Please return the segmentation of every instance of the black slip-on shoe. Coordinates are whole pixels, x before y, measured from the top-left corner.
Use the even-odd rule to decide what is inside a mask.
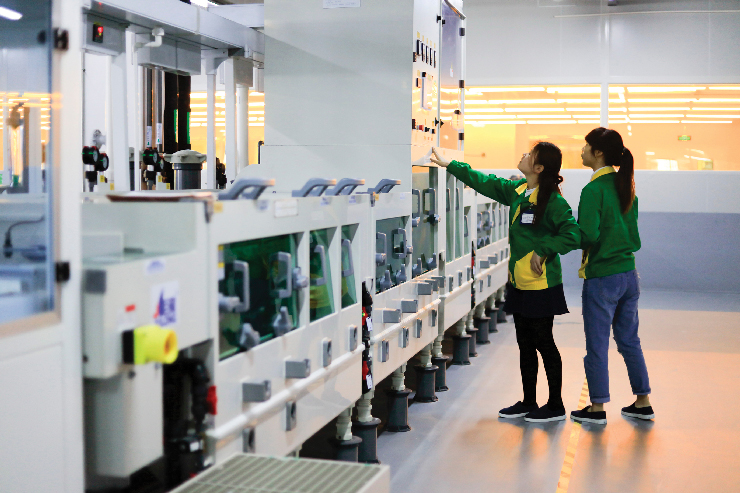
[[[538,405],[526,405],[519,401],[515,405],[499,410],[499,417],[506,418],[517,418],[526,416],[529,413],[533,411],[538,409]]]
[[[652,406],[637,408],[634,403],[628,407],[622,408],[621,413],[623,416],[646,420],[653,420],[655,416]]]
[[[539,408],[529,413],[524,417],[525,421],[530,422],[540,423],[565,420],[566,418],[565,409],[557,410],[552,409],[546,404]]]
[[[593,412],[589,411],[592,406],[587,406],[581,410],[572,411],[570,416],[572,420],[577,422],[598,424],[602,425],[606,425],[607,423],[606,415],[605,411]]]

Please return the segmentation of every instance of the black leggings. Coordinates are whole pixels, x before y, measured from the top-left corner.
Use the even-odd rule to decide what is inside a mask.
[[[561,395],[562,381],[562,363],[560,354],[553,337],[553,326],[554,316],[539,318],[528,318],[518,314],[514,314],[517,341],[520,352],[520,366],[524,397],[523,403],[527,405],[536,405],[536,389],[538,370],[537,350],[541,353],[549,387],[549,394],[548,407],[554,410],[564,409]]]

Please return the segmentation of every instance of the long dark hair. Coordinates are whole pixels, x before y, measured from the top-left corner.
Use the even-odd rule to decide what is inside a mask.
[[[624,146],[622,137],[617,131],[600,127],[591,131],[585,138],[586,142],[591,146],[591,152],[598,151],[602,151],[604,158],[605,165],[619,168],[617,175],[616,185],[620,203],[621,210],[623,214],[630,210],[635,197],[634,166],[634,159],[632,153]]]
[[[538,142],[534,147],[531,152],[534,158],[534,163],[542,165],[544,169],[539,175],[538,179],[539,187],[537,203],[535,212],[534,225],[538,225],[543,217],[551,196],[553,192],[563,195],[559,185],[563,182],[563,178],[560,174],[562,163],[562,151],[555,145],[548,142]]]

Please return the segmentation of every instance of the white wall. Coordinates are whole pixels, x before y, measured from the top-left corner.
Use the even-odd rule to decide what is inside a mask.
[[[740,82],[740,0],[620,0],[617,7],[608,7],[605,0],[465,0],[465,12],[467,16],[467,85],[511,84],[610,83],[721,83]],[[709,12],[738,10],[732,13]]]
[[[467,30],[467,85],[569,84],[588,83],[740,83],[740,0],[619,0],[619,7],[607,7],[607,0],[466,0]],[[636,182],[640,203],[640,229],[643,247],[636,257],[644,286],[648,288],[740,292],[740,277],[733,258],[740,240],[740,172],[700,171],[663,172],[636,171]],[[588,170],[564,170],[564,195],[575,211],[582,188],[591,176]],[[575,286],[579,282],[575,274],[580,258],[578,251],[563,258],[565,284]],[[498,175],[509,177],[515,170],[497,170]]]

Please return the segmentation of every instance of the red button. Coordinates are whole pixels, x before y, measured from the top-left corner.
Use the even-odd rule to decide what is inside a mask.
[[[212,415],[217,415],[217,406],[218,400],[217,395],[216,386],[210,386],[207,391],[206,402],[208,406],[208,413]]]

